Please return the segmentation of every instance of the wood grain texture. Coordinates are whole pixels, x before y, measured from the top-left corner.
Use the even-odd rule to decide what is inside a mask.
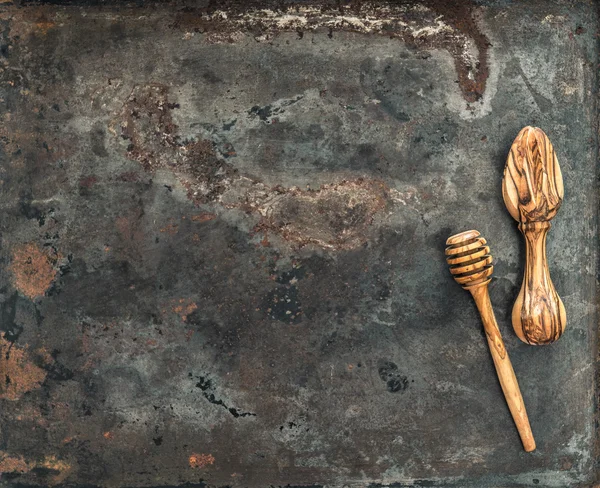
[[[510,411],[518,430],[525,451],[530,452],[537,449],[520,389],[493,312],[488,290],[488,283],[469,288],[480,313],[486,334],[490,351],[502,390]]]
[[[482,319],[490,351],[501,387],[510,411],[520,436],[525,451],[529,452],[535,450],[536,446],[524,403],[517,380],[493,312],[488,290],[488,286],[493,271],[492,258],[485,240],[480,235],[478,231],[471,230],[452,236],[447,240],[446,257],[452,274],[456,281],[472,294]]]
[[[505,168],[502,187],[504,202],[511,216],[519,222],[519,228],[525,238],[526,248],[526,260],[522,285],[512,311],[513,328],[520,339],[528,344],[537,345],[549,344],[559,339],[566,327],[566,310],[551,280],[546,255],[546,235],[551,225],[549,221],[556,215],[564,196],[564,189],[561,171],[552,145],[546,134],[540,128],[526,127],[520,131],[511,148]]]

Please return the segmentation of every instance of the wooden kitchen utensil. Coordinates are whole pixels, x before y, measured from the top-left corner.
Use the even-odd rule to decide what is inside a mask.
[[[446,257],[453,277],[463,288],[472,294],[482,319],[489,346],[500,384],[523,444],[524,450],[528,452],[533,451],[536,447],[523,400],[515,374],[507,352],[494,315],[488,291],[488,286],[493,271],[492,258],[485,240],[477,230],[470,230],[453,236],[447,239]]]
[[[564,306],[551,280],[546,257],[546,235],[551,225],[550,220],[554,217],[562,202],[564,194],[562,175],[552,144],[544,132],[540,128],[526,127],[520,131],[511,148],[504,172],[502,188],[505,205],[513,218],[519,222],[519,229],[525,237],[526,247],[526,260],[523,280],[521,288],[512,310],[512,323],[517,336],[526,343],[536,345],[548,344],[557,340],[562,334],[566,325],[566,314]]]

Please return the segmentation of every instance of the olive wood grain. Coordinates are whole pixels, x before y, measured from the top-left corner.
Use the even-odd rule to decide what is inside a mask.
[[[551,142],[541,128],[525,127],[520,131],[511,148],[505,167],[502,188],[505,205],[513,218],[519,222],[519,229],[525,238],[526,252],[525,269],[521,288],[512,310],[512,323],[517,336],[524,342],[534,345],[550,344],[560,338],[566,326],[566,314],[564,306],[551,280],[546,255],[546,235],[551,225],[549,221],[556,215],[564,196],[564,189],[561,171]]]
[[[504,396],[519,433],[525,451],[529,452],[535,450],[536,446],[519,386],[494,315],[488,291],[488,286],[493,271],[492,258],[485,240],[476,230],[471,230],[450,237],[447,241],[446,255],[450,270],[454,278],[464,289],[469,291],[474,299],[482,319],[490,351]]]

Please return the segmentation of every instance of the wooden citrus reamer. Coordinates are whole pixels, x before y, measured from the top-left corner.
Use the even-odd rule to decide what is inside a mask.
[[[475,230],[470,230],[450,237],[447,241],[446,256],[453,277],[463,288],[471,293],[475,301],[481,316],[490,351],[502,390],[522,441],[524,450],[528,452],[535,450],[536,446],[519,386],[494,315],[489,295],[488,288],[493,270],[492,259],[485,239]]]
[[[552,144],[546,135],[541,129],[528,126],[522,129],[512,145],[505,168],[502,187],[505,205],[513,218],[519,222],[519,228],[526,240],[526,260],[522,285],[512,310],[512,323],[517,336],[526,343],[536,345],[548,344],[557,340],[563,333],[566,325],[566,314],[564,306],[551,280],[546,257],[546,235],[551,225],[550,220],[554,217],[562,202],[564,194],[562,175]]]

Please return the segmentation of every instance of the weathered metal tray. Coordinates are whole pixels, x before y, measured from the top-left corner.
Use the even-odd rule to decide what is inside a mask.
[[[0,151],[0,469],[2,486],[329,486],[592,487],[597,469],[595,380],[597,348],[597,4],[585,1],[364,3],[213,2],[13,3],[1,0]],[[519,342],[510,325],[510,311],[521,281],[523,242],[502,201],[501,177],[510,142],[525,124],[542,127],[554,144],[565,179],[565,200],[549,234],[548,255],[552,278],[568,312],[565,335],[551,347],[531,347]],[[524,397],[538,447],[531,455],[523,451],[496,378],[474,304],[449,275],[442,250],[449,234],[475,227],[489,240],[496,263],[491,297]]]

